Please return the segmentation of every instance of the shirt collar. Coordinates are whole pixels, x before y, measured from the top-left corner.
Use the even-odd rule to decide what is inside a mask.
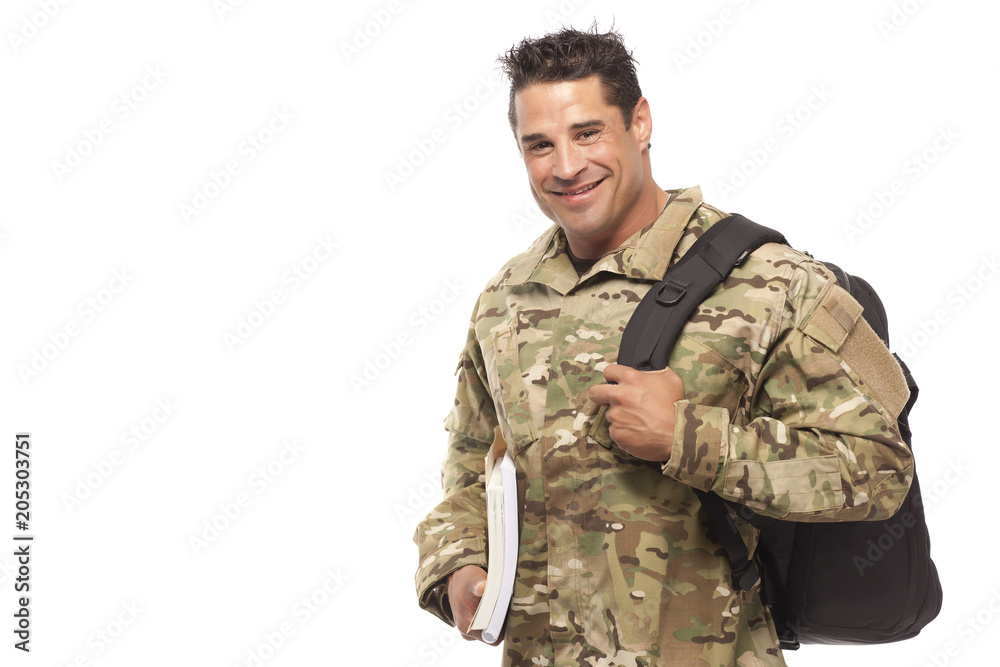
[[[506,283],[511,286],[532,282],[547,285],[561,294],[566,294],[581,281],[601,271],[608,271],[639,280],[660,281],[665,273],[681,235],[703,200],[699,185],[684,189],[667,190],[668,202],[661,214],[648,226],[637,232],[616,249],[609,252],[595,263],[585,274],[579,277],[568,255],[565,236],[561,228],[554,224],[540,237],[512,267]]]

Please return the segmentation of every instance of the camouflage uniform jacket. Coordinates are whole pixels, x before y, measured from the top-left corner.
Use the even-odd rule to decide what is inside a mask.
[[[602,368],[616,359],[622,332],[640,298],[709,226],[725,215],[703,203],[699,187],[674,192],[659,218],[579,276],[571,263],[562,232],[556,225],[503,267],[478,298],[459,365],[456,402],[445,423],[450,442],[443,470],[444,499],[418,526],[415,535],[421,557],[415,581],[422,606],[452,624],[444,579],[461,565],[486,565],[484,459],[497,423],[515,459],[523,505],[518,569],[503,651],[503,665],[541,666],[614,665],[784,665],[770,615],[757,590],[733,591],[728,562],[691,488],[709,489],[767,515],[800,521],[886,518],[900,505],[910,483],[911,458],[894,421],[908,394],[899,367],[860,315],[861,308],[819,262],[785,246],[767,243],[711,294],[682,332],[668,364],[683,379],[685,399],[676,403],[675,441],[670,460],[662,464],[639,461],[618,448],[610,438],[603,408],[588,400],[588,388],[603,381]],[[756,530],[738,520],[745,538],[755,545]]]

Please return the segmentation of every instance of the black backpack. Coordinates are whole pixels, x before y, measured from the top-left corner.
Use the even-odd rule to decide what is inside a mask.
[[[734,588],[746,591],[762,579],[762,595],[772,614],[782,649],[797,649],[800,643],[848,644],[885,643],[913,637],[939,613],[942,600],[941,586],[930,553],[930,545],[917,478],[914,472],[911,488],[899,510],[889,520],[822,523],[782,521],[756,514],[745,505],[724,500],[715,494],[695,489],[732,564]],[[710,227],[639,303],[623,334],[618,363],[644,371],[665,368],[678,334],[701,302],[754,250],[767,242],[786,243],[782,234],[734,214]],[[864,318],[888,346],[888,332],[884,307],[869,283],[826,262],[840,284],[862,305]],[[897,357],[910,389],[910,399],[896,420],[906,444],[912,444],[907,418],[919,391],[906,365]],[[750,557],[729,509],[761,531],[754,558]]]

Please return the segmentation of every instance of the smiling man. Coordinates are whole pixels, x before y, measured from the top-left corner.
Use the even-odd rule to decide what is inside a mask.
[[[618,246],[656,217],[667,201],[667,195],[650,177],[647,145],[652,128],[648,103],[643,97],[637,100],[629,117],[625,118],[619,109],[606,103],[600,75],[593,74],[583,79],[532,85],[521,90],[514,98],[516,124],[514,128],[527,169],[534,198],[543,212],[562,227],[574,257],[593,259]]]
[[[512,84],[509,118],[535,200],[554,225],[490,281],[475,305],[459,367],[456,401],[445,423],[450,442],[443,472],[444,500],[418,526],[415,536],[421,555],[415,583],[422,606],[457,628],[468,640],[482,637],[468,629],[486,578],[484,459],[498,425],[514,459],[522,501],[518,570],[505,631],[504,664],[529,666],[784,665],[774,626],[757,586],[742,592],[731,587],[731,567],[693,489],[709,490],[770,516],[797,521],[886,518],[907,492],[911,459],[895,425],[898,409],[886,408],[855,371],[848,338],[867,334],[826,313],[849,298],[820,263],[783,245],[767,244],[756,251],[707,299],[685,327],[665,370],[645,373],[615,364],[623,330],[641,298],[710,226],[726,215],[702,201],[700,189],[663,190],[653,181],[650,161],[651,111],[637,84],[633,60],[618,34],[567,30],[518,44],[500,59]],[[752,546],[756,529],[740,524]]]

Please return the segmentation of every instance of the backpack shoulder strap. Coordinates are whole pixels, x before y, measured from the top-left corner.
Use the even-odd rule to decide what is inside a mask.
[[[734,589],[743,591],[750,590],[761,578],[758,567],[750,555],[747,546],[727,509],[730,503],[714,493],[696,489],[692,489],[699,499],[715,530],[716,536],[729,558],[732,570],[731,577]],[[758,517],[767,521],[776,521],[763,517]],[[742,515],[753,514],[750,510]]]
[[[723,219],[708,229],[665,275],[662,281],[652,286],[635,310],[624,331],[619,352],[618,363],[642,370],[658,370],[666,367],[677,337],[699,304],[753,251],[768,242],[786,243],[783,234],[753,222],[741,215],[735,214]],[[747,590],[757,582],[759,574],[721,498],[713,494],[695,490],[713,524],[733,567],[733,582],[736,589]]]
[[[666,367],[672,349],[679,333],[700,303],[727,277],[734,267],[740,265],[751,252],[768,242],[787,243],[779,232],[753,222],[736,213],[711,226],[675,264],[669,268],[662,281],[652,286],[635,310],[623,334],[619,354],[618,363],[642,370],[657,370]]]

